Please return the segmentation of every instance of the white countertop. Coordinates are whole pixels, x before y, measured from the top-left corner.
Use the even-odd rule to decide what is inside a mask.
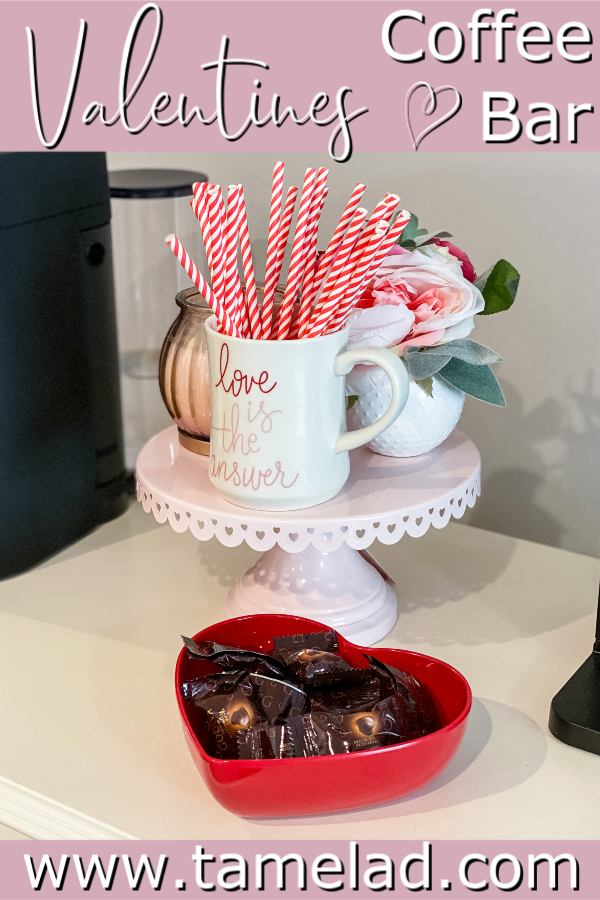
[[[38,568],[0,584],[0,775],[137,838],[333,838],[600,838],[600,758],[566,746],[549,735],[547,724],[550,699],[591,652],[598,585],[598,560],[456,524],[389,547],[376,543],[370,549],[396,580],[400,614],[396,629],[380,644],[401,646],[440,657],[458,668],[469,679],[475,698],[466,737],[454,761],[435,782],[412,796],[374,808],[309,818],[274,820],[241,819],[219,807],[205,787],[185,746],[172,684],[181,633],[193,633],[223,617],[226,591],[259,554],[245,546],[233,550],[158,526],[135,502],[125,516],[108,524]],[[20,837],[4,823],[0,837]]]

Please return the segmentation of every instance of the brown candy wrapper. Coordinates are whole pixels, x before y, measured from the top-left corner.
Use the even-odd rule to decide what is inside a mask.
[[[226,692],[234,689],[237,682],[242,676],[246,674],[243,670],[238,672],[217,673],[196,678],[182,684],[181,689],[182,695],[186,701],[192,702],[211,695],[216,691]]]
[[[311,713],[311,719],[317,747],[318,755],[326,755],[352,752],[383,747],[402,742],[408,739],[406,732],[406,725],[403,721],[402,710],[397,697],[393,696],[376,703],[364,710],[350,713],[318,712]]]
[[[381,687],[379,679],[372,678],[364,682],[357,684],[340,685],[332,688],[324,688],[311,691],[310,706],[311,712],[340,712],[344,711],[351,712],[357,712],[372,705],[381,699]]]
[[[196,696],[194,703],[201,711],[202,726],[207,738],[207,751],[216,758],[229,759],[238,758],[238,733],[252,727],[267,725],[267,720],[259,704],[255,689],[246,672],[242,672],[235,682],[217,686],[210,695]]]
[[[410,739],[424,736],[438,730],[441,726],[437,712],[431,698],[419,681],[408,673],[386,665],[375,658],[364,654],[373,669],[380,677],[383,697],[391,691],[397,695],[404,707],[403,717],[407,723],[408,735]]]
[[[239,731],[237,737],[237,758],[242,759],[269,759],[274,758],[271,745],[265,727],[260,727],[250,726],[249,728]]]
[[[183,638],[191,657],[213,663],[229,670],[189,680],[182,685],[182,696],[197,707],[204,746],[211,755],[225,759],[281,759],[347,753],[387,746],[426,735],[438,729],[440,724],[432,699],[417,679],[366,654],[369,668],[355,668],[340,657],[337,633],[331,631],[275,637],[272,654]]]
[[[275,650],[278,651],[282,649],[295,650],[300,650],[308,648],[330,652],[339,653],[339,643],[337,634],[333,631],[327,632],[317,632],[274,637],[273,641]]]
[[[211,662],[229,670],[244,670],[279,678],[289,679],[293,675],[281,662],[271,656],[255,651],[221,645],[210,641],[197,642],[190,638],[182,636],[183,641],[190,655],[195,658]]]
[[[311,749],[307,740],[307,733],[304,720],[310,720],[310,716],[296,716],[291,718],[283,725],[272,725],[261,727],[252,727],[238,734],[238,753],[240,759],[277,759],[294,758],[312,755],[316,755]]]
[[[356,669],[339,656],[339,645],[336,632],[317,632],[310,634],[301,634],[274,638],[274,646],[276,655],[292,672],[302,684],[315,687],[362,681],[371,676],[369,669]]]
[[[248,677],[254,688],[261,707],[270,725],[282,725],[290,718],[301,716],[306,711],[308,704],[308,699],[305,692],[293,684],[256,673],[251,673]]]

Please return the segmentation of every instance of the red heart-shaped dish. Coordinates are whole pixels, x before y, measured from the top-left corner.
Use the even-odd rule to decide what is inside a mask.
[[[193,726],[195,708],[182,700],[181,687],[188,679],[220,670],[212,664],[189,659],[184,647],[179,655],[176,668],[176,693],[186,739],[194,761],[212,794],[224,807],[240,816],[269,817],[308,815],[364,807],[396,799],[417,790],[432,781],[451,761],[463,738],[472,701],[471,690],[465,678],[451,666],[435,658],[405,650],[363,648],[347,641],[340,634],[339,641],[341,656],[354,666],[365,666],[363,653],[368,652],[383,662],[414,675],[428,691],[435,704],[442,727],[432,734],[392,746],[340,755],[290,759],[220,760],[208,754]],[[221,621],[194,635],[195,641],[208,640],[265,652],[273,648],[273,637],[290,634],[332,630],[323,624],[303,618],[281,615],[254,615]]]

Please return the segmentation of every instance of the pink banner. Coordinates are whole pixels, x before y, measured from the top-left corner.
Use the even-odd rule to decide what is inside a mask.
[[[486,8],[464,0],[421,0],[399,4],[361,0],[354,2],[184,2],[177,0],[156,4],[78,0],[22,3],[8,0],[0,5],[0,64],[4,89],[0,99],[3,150],[255,150],[327,150],[341,162],[360,151],[600,150],[600,130],[594,109],[599,80],[592,39],[600,19],[600,4],[570,0],[551,3],[519,2],[518,9]]]
[[[142,841],[138,842],[116,841],[17,841],[0,843],[0,900],[59,897],[69,900],[110,896],[146,900],[153,897],[202,896],[224,897],[240,891],[248,897],[274,897],[279,896],[315,898],[333,894],[340,898],[366,898],[385,890],[385,896],[408,897],[418,893],[433,900],[482,893],[491,898],[510,895],[517,898],[598,900],[600,881],[599,841],[369,841],[359,842],[333,841]]]

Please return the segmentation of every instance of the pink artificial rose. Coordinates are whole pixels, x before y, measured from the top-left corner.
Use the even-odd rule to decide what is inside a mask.
[[[381,307],[388,308],[390,316],[401,321],[406,333],[391,343],[388,329],[385,338],[379,345],[399,347],[401,352],[408,346],[429,346],[468,336],[474,325],[473,316],[484,308],[483,298],[479,290],[464,277],[459,263],[453,254],[449,260],[446,253],[423,254],[417,250],[408,253],[389,255],[385,260],[375,279],[367,289],[349,320],[351,346],[363,346],[368,331],[372,344],[374,336],[373,319],[366,314]],[[370,319],[368,329],[362,319]],[[397,315],[391,311],[398,307]]]
[[[469,282],[474,283],[477,277],[474,267],[468,256],[459,248],[455,245],[447,241],[435,238],[434,241],[435,245],[446,247],[450,253],[458,259],[461,265],[463,275]]]

